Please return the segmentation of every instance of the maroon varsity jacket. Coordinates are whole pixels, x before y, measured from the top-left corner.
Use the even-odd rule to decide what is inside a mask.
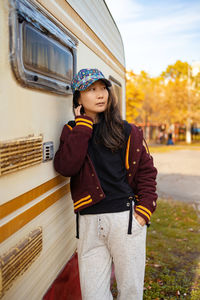
[[[75,213],[102,200],[105,196],[92,162],[87,152],[88,146],[88,142],[91,137],[93,128],[93,122],[91,118],[86,116],[79,116],[75,118],[76,125],[73,129],[68,123],[64,127],[60,139],[60,145],[58,150],[55,155],[54,162],[55,170],[62,175],[67,177],[71,177],[70,184],[72,197],[74,204],[74,209]],[[131,123],[132,128],[126,147],[125,165],[127,172],[127,179],[136,197],[137,202],[135,206],[135,210],[137,214],[144,218],[147,224],[149,222],[150,218],[156,207],[157,194],[156,193],[156,179],[157,171],[153,164],[153,159],[147,151],[143,144],[143,131]]]

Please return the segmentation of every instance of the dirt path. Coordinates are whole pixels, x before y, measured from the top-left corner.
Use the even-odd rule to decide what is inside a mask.
[[[200,211],[200,151],[196,150],[179,150],[170,152],[162,153],[153,153],[152,155],[154,158],[154,163],[158,170],[158,177],[157,181],[158,185],[158,193],[160,197],[169,197],[178,200],[194,203],[197,209]]]

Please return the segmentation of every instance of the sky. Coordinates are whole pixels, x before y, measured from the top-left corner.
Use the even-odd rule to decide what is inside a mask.
[[[191,64],[196,61],[200,61],[200,0],[113,0],[105,0],[108,7],[114,19],[121,34],[124,43],[126,64],[126,70],[133,70],[137,75],[142,69],[152,76],[157,76],[166,70],[167,66],[173,64],[178,60]]]

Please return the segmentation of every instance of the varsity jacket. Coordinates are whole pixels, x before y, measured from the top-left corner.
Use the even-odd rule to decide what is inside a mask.
[[[55,170],[62,175],[67,177],[71,177],[70,182],[71,193],[74,204],[74,212],[76,213],[87,207],[92,205],[102,200],[105,196],[104,192],[101,187],[99,180],[92,162],[88,154],[88,142],[92,135],[93,125],[93,120],[87,116],[77,116],[75,119],[75,127],[70,126],[74,122],[70,122],[64,126],[61,135],[59,148],[55,155],[54,162]],[[157,171],[153,164],[153,159],[147,151],[143,144],[143,131],[131,123],[131,132],[126,145],[125,166],[127,173],[127,179],[129,184],[132,188],[135,195],[136,205],[134,206],[137,214],[144,218],[148,225],[150,218],[156,207],[157,194],[156,193],[156,179]]]

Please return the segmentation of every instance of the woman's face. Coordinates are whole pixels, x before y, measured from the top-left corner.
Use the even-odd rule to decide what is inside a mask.
[[[99,80],[95,82],[84,91],[80,91],[80,97],[78,102],[84,107],[85,113],[88,116],[94,119],[96,118],[98,114],[105,111],[107,107],[109,94],[105,84],[102,80]]]

